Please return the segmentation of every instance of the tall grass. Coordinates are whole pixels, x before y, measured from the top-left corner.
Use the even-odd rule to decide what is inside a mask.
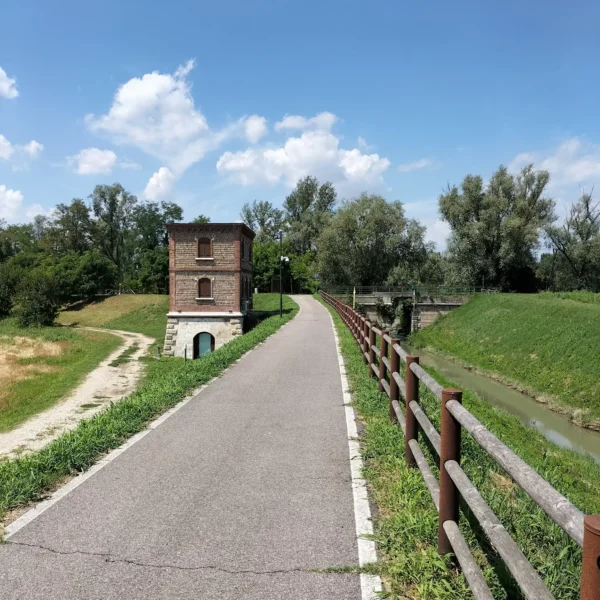
[[[82,421],[76,429],[63,435],[40,451],[24,457],[0,463],[0,512],[37,500],[65,477],[86,470],[103,454],[121,445],[127,438],[140,431],[154,418],[179,402],[191,391],[215,377],[252,348],[263,341],[294,317],[299,307],[293,302],[293,310],[285,314],[281,320],[278,316],[266,319],[248,333],[233,340],[215,351],[197,360],[184,363],[184,359],[172,358],[159,360],[149,359],[146,377],[142,386],[119,403],[89,419]]]
[[[379,567],[390,598],[441,598],[455,600],[471,597],[464,578],[448,559],[437,555],[437,513],[419,470],[408,468],[404,460],[404,438],[400,428],[389,423],[387,395],[379,392],[376,381],[370,377],[353,336],[332,308],[326,305],[333,315],[340,341],[355,407],[364,425],[361,443],[366,464],[365,473],[376,508],[375,535],[381,555]],[[510,479],[466,433],[462,445],[462,465],[473,482],[557,598],[573,600],[578,597],[581,550]],[[555,446],[534,430],[526,428],[516,417],[488,404],[467,390],[463,397],[463,404],[496,435],[585,513],[600,513],[600,467],[587,458]],[[520,598],[520,592],[487,540],[473,528],[463,512],[460,526],[496,598]],[[439,432],[440,405],[436,398],[421,385],[420,402]],[[432,470],[439,476],[434,454],[426,445],[422,444]],[[455,387],[451,381],[431,369],[427,369],[444,387]]]
[[[467,303],[411,337],[411,343],[416,347],[429,347],[498,377],[547,403],[551,408],[569,416],[577,424],[600,429],[600,303],[597,295],[583,292],[565,294],[513,295],[483,295],[475,297]]]

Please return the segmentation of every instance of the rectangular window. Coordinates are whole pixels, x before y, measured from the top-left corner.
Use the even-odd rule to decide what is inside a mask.
[[[207,278],[199,279],[198,286],[198,298],[212,298],[212,287],[211,280]]]
[[[198,239],[197,258],[212,258],[213,254],[212,249],[212,240],[207,238]]]

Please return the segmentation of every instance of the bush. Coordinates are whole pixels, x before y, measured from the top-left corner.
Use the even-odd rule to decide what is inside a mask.
[[[7,317],[10,313],[12,308],[17,287],[22,276],[22,270],[11,261],[0,264],[0,319]]]
[[[36,326],[46,326],[54,324],[60,308],[60,298],[58,281],[46,272],[39,270],[35,270],[26,275],[19,285],[16,293],[13,313],[20,325],[25,327]]]

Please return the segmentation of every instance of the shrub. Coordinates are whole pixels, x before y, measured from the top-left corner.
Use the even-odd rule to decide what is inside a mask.
[[[13,309],[13,313],[21,326],[27,327],[34,326],[46,326],[54,324],[60,308],[59,291],[58,281],[46,272],[39,270],[34,270],[23,278],[18,287],[15,298],[15,305]]]

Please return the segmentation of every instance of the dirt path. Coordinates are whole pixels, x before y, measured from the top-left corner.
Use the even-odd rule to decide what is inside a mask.
[[[87,327],[82,329],[112,333],[121,337],[125,343],[112,353],[94,370],[87,375],[81,384],[65,398],[48,410],[33,417],[14,430],[0,434],[0,459],[38,450],[64,432],[75,428],[82,419],[90,417],[112,402],[117,402],[134,390],[143,372],[143,364],[137,360],[146,353],[149,347],[155,340],[142,334],[116,330]],[[135,343],[137,347],[127,360],[117,366],[109,365]]]

